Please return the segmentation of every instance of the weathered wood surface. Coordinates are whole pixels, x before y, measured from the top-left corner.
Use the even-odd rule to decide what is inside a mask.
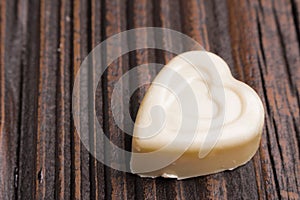
[[[0,199],[167,199],[300,199],[300,165],[299,156],[300,134],[300,0],[209,0],[156,0],[152,1],[142,0],[50,0],[1,0],[0,5],[0,160]],[[114,170],[104,166],[90,155],[81,143],[73,124],[71,112],[71,106],[73,81],[81,62],[91,49],[107,37],[128,29],[147,26],[165,27],[180,31],[192,37],[199,42],[207,49],[223,57],[229,65],[235,78],[247,83],[257,91],[263,102],[266,111],[265,124],[261,144],[259,150],[251,161],[236,170],[180,181],[159,178],[155,179],[140,178],[135,175]],[[137,65],[150,62],[165,63],[174,56],[165,52],[150,50],[139,50],[123,56],[109,67],[97,91],[97,116],[111,140],[120,147],[130,150],[130,137],[125,135],[115,126],[111,112],[108,108],[114,83],[128,70]],[[134,117],[147,87],[136,91],[132,101],[131,112]],[[139,71],[138,80],[150,79],[154,77],[157,71]]]

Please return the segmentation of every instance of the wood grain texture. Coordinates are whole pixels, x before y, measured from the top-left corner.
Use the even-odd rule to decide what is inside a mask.
[[[125,0],[56,0],[52,1],[24,0],[2,0],[0,6],[0,199],[294,199],[300,199],[300,46],[300,0],[209,0]],[[251,161],[235,170],[180,181],[160,178],[155,179],[143,178],[107,167],[95,159],[82,144],[72,118],[72,95],[73,83],[81,63],[91,50],[108,37],[125,30],[148,26],[154,26],[174,29],[188,35],[197,41],[206,49],[219,55],[228,63],[234,77],[250,85],[261,97],[266,112],[265,123],[260,148]],[[95,106],[97,119],[105,131],[106,136],[115,144],[124,149],[131,150],[131,138],[116,126],[110,107],[114,85],[124,73],[136,66],[152,62],[166,64],[174,55],[170,53],[152,49],[142,49],[125,54],[110,65],[97,86]],[[133,87],[133,81],[145,82],[153,80],[158,71],[150,68],[146,70],[139,69],[136,78],[123,83],[123,89]],[[135,119],[139,105],[149,85],[145,85],[134,93],[131,99],[130,110],[132,118]],[[103,139],[92,132],[89,137],[91,151],[98,152],[99,145],[105,145]],[[105,152],[107,162],[113,162],[110,158],[116,156],[115,152]],[[86,128],[90,119],[84,119],[77,128]],[[90,109],[88,103],[79,99],[79,104]],[[168,43],[168,36],[159,38],[164,44]],[[123,96],[118,99],[122,110],[127,109],[122,106]],[[138,42],[156,42],[146,35],[147,40]],[[88,71],[95,80],[93,68]],[[89,91],[80,91],[84,95],[89,95]],[[178,48],[182,48],[181,44],[173,44]]]
[[[70,98],[72,83],[71,84],[72,76],[71,66],[72,62],[72,53],[71,45],[72,47],[71,35],[72,31],[71,26],[71,1],[60,1],[60,8],[59,12],[60,22],[59,20],[60,25],[58,55],[59,53],[59,66],[57,78],[57,106],[56,113],[57,119],[56,144],[56,175],[55,180],[56,190],[55,195],[56,199],[70,199],[71,195],[71,139],[70,135],[71,131],[71,113]]]
[[[105,199],[105,166],[94,158],[91,158],[90,164],[91,194],[91,199]],[[103,10],[104,6],[104,1],[93,0],[91,3],[91,48],[95,47],[102,41],[104,29],[101,28],[104,23],[102,17],[104,14]],[[103,101],[102,82],[100,82],[97,87],[96,94],[96,106],[95,104],[97,118],[95,120],[93,117],[93,124],[97,120],[103,128]],[[98,153],[105,154],[102,150],[103,144],[104,146],[103,137],[95,135],[97,134],[92,134],[92,138],[91,149],[95,154]],[[92,80],[96,79],[95,75]]]
[[[72,183],[71,187],[72,191],[71,198],[76,199],[89,199],[91,191],[90,190],[91,186],[90,177],[90,159],[91,157],[88,151],[80,141],[79,133],[82,128],[86,128],[88,119],[84,118],[82,122],[80,122],[80,125],[76,130],[73,126],[72,141]],[[90,1],[81,0],[79,1],[74,1],[72,9],[73,11],[72,15],[73,29],[73,82],[80,67],[80,65],[84,58],[88,55],[89,43],[90,35],[89,37],[90,29]],[[80,99],[78,104],[81,106],[86,107],[88,103]],[[87,91],[78,91],[83,93],[82,95],[88,95]]]

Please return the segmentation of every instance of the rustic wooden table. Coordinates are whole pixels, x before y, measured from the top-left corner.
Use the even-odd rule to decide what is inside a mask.
[[[299,112],[300,98],[300,0],[158,0],[50,0],[1,0],[0,5],[0,69],[0,114],[0,199],[157,199],[300,199],[300,164],[299,160],[300,128]],[[155,179],[141,178],[135,175],[114,170],[106,167],[91,156],[81,143],[74,129],[71,112],[72,89],[74,77],[82,61],[91,49],[109,36],[128,29],[146,26],[166,27],[185,33],[199,42],[207,49],[223,57],[230,67],[234,77],[245,82],[255,89],[261,98],[266,111],[265,122],[260,148],[252,160],[245,165],[234,170],[181,181],[159,178]],[[115,126],[109,106],[113,85],[121,75],[136,65],[151,62],[165,63],[172,58],[172,54],[155,50],[139,50],[121,57],[109,67],[97,91],[97,115],[108,135],[113,142],[123,148],[130,149],[130,137],[124,134]],[[133,117],[135,117],[138,106],[147,88],[143,88],[134,95],[131,108]],[[140,73],[144,77],[152,78],[158,72],[149,70]]]

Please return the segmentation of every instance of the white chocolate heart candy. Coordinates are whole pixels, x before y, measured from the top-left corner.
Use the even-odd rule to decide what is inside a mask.
[[[159,73],[152,83],[143,100],[138,112],[135,124],[132,144],[131,171],[141,176],[152,177],[160,176],[181,179],[209,174],[235,168],[246,163],[253,157],[259,146],[264,120],[264,112],[261,100],[251,87],[233,78],[227,65],[221,58],[212,53],[204,51],[191,51],[179,55],[172,59]]]

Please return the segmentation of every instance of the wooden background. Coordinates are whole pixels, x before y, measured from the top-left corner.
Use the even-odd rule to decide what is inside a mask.
[[[294,0],[122,0],[0,0],[0,69],[0,194],[0,199],[156,199],[300,199],[300,164],[299,160],[300,128],[299,112],[300,100],[300,0]],[[260,149],[251,161],[235,170],[181,181],[160,178],[154,179],[144,178],[110,169],[95,160],[82,145],[74,129],[71,112],[71,97],[74,77],[82,61],[89,51],[107,37],[128,29],[147,26],[167,27],[183,32],[198,41],[208,50],[220,55],[230,66],[234,77],[247,83],[257,91],[262,100],[266,111],[265,123]],[[163,52],[151,50],[141,50],[123,56],[109,67],[97,91],[97,112],[98,118],[112,141],[124,149],[130,149],[130,137],[122,133],[114,124],[109,106],[113,85],[121,75],[136,65],[149,62],[166,63],[173,55]],[[142,88],[133,97],[131,109],[133,118],[146,89]],[[158,72],[149,70],[140,73],[139,80],[153,77]]]

